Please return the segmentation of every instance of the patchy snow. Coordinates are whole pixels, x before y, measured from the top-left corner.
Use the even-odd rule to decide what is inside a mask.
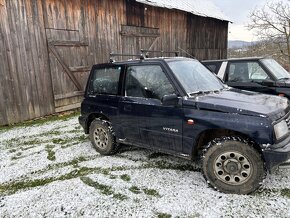
[[[209,0],[158,0],[135,0],[138,2],[149,5],[157,7],[161,7],[164,8],[181,10],[187,12],[200,16],[207,17],[215,18],[221,20],[230,21],[230,20],[227,16],[223,14],[222,10],[217,7],[214,3]]]
[[[55,121],[29,127],[19,127],[9,130],[0,132],[0,217],[154,217],[169,215],[173,217],[290,217],[290,169],[282,168],[266,178],[260,190],[250,195],[233,195],[220,193],[209,187],[200,172],[200,167],[189,161],[157,153],[149,150],[130,147],[122,147],[119,153],[114,156],[102,156],[95,151],[79,127],[76,117],[65,121]]]

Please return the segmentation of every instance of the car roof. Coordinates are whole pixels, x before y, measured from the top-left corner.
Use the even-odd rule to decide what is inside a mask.
[[[267,57],[245,57],[241,58],[231,58],[227,59],[213,60],[208,60],[200,61],[204,63],[211,62],[215,62],[230,61],[251,61],[255,60],[254,61],[262,59],[264,59]]]

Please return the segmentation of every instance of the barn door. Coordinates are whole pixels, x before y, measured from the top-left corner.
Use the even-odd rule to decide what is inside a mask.
[[[150,50],[152,49],[158,40],[160,36],[159,29],[157,28],[153,28],[134,26],[127,26],[123,25],[120,33],[122,37],[122,53],[125,54],[140,54],[140,49]]]
[[[70,1],[60,0],[55,0],[47,1],[43,0],[44,17],[49,54],[50,67],[55,107],[55,111],[58,112],[76,108],[80,106],[83,96],[86,82],[90,68],[88,63],[89,57],[88,44],[86,38],[84,28],[84,16],[83,9],[81,5],[81,0]]]

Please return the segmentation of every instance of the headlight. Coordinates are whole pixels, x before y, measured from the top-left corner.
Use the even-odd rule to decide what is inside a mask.
[[[277,140],[281,139],[281,138],[287,134],[289,130],[287,124],[285,120],[282,121],[275,125],[274,126],[275,135]]]

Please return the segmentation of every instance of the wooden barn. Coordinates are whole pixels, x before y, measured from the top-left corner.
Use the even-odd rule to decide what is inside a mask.
[[[211,59],[226,58],[227,53],[228,19],[208,0],[86,0],[0,0],[0,125],[11,124],[79,107],[81,102],[86,80],[90,69],[93,64],[109,61],[109,52],[138,54],[141,49],[174,51],[179,49],[184,56],[190,54],[199,59]]]

